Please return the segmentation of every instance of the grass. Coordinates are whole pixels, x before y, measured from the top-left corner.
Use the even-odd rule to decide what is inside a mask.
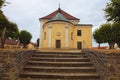
[[[99,52],[110,53],[120,54],[120,50],[112,49],[92,49]]]

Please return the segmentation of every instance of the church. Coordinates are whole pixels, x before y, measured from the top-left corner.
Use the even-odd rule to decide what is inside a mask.
[[[57,10],[49,14],[48,15],[41,18],[39,18],[40,24],[41,24],[40,27],[40,41],[39,48],[52,48],[50,49],[54,48],[67,49],[76,49],[91,48],[92,46],[92,24],[82,24],[80,23],[80,19],[77,18],[71,15],[60,8],[57,9]]]

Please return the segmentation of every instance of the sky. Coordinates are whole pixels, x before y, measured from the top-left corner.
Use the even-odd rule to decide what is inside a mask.
[[[66,12],[80,19],[80,22],[78,23],[85,24],[93,24],[93,26],[92,31],[93,31],[97,28],[102,24],[106,22],[105,18],[105,14],[103,10],[104,9],[106,5],[109,0],[5,0],[11,4],[6,4],[8,5],[2,8],[4,9],[2,9],[4,13],[8,18],[10,21],[15,22],[20,30],[26,30],[32,34],[32,42],[36,42],[40,35],[40,25],[39,18],[43,17],[53,12],[58,9],[60,3],[60,8]],[[97,46],[97,45],[93,39],[93,46]]]

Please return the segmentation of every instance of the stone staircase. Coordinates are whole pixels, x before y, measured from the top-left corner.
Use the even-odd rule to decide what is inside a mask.
[[[31,80],[100,80],[100,76],[96,73],[96,70],[92,62],[90,62],[90,60],[86,55],[85,57],[85,53],[75,52],[36,52],[36,54],[35,52],[27,63],[23,70],[20,74],[20,78],[29,78]]]

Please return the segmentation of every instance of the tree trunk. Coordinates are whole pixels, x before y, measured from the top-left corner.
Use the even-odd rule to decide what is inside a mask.
[[[27,45],[25,44],[24,43],[23,48],[27,48]]]
[[[108,43],[109,45],[109,49],[114,49],[114,44],[116,43]]]
[[[99,50],[100,48],[100,42],[98,48]]]
[[[1,39],[1,48],[4,48],[5,40],[6,27],[4,27],[2,32]]]

